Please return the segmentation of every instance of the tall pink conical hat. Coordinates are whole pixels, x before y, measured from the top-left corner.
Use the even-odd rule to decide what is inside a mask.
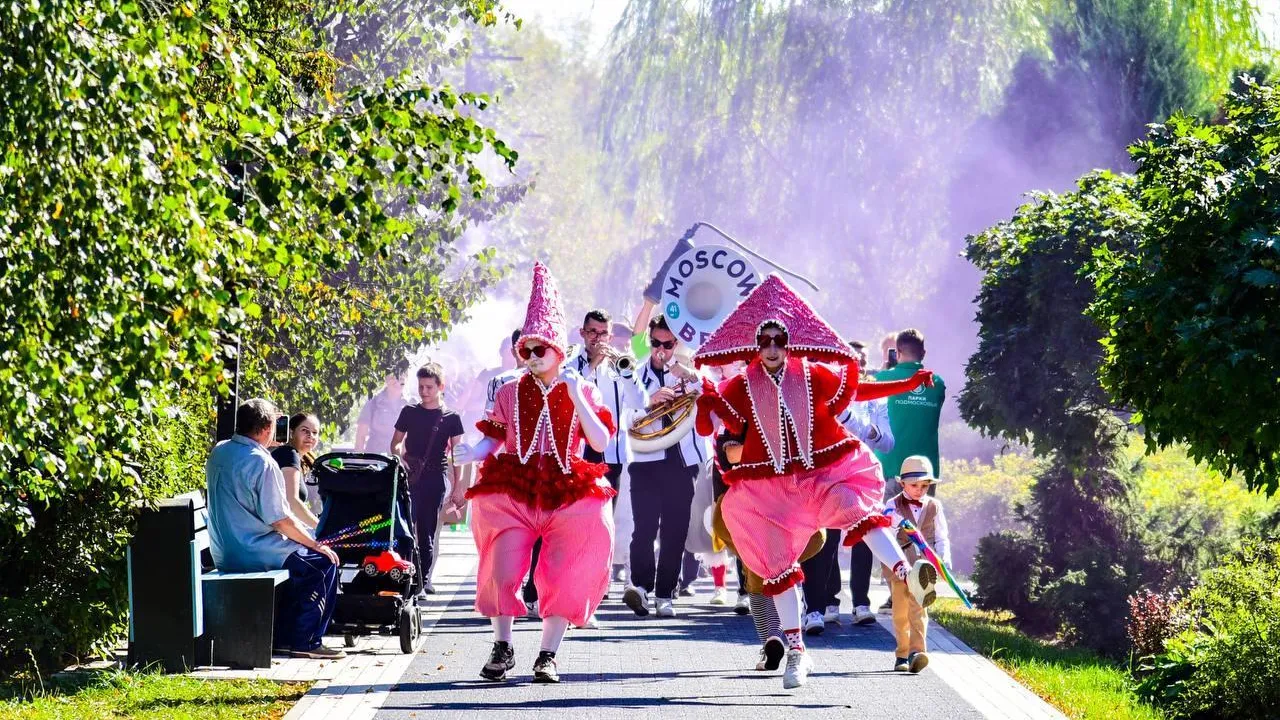
[[[739,360],[750,361],[759,351],[757,336],[762,326],[769,321],[777,322],[785,328],[788,336],[788,350],[794,355],[824,361],[854,359],[850,348],[815,310],[776,274],[771,274],[754,289],[735,310],[731,312],[694,355],[695,365],[724,365]]]
[[[562,358],[567,356],[567,329],[559,293],[553,277],[547,267],[540,262],[535,262],[531,293],[521,336],[520,344],[531,338],[537,339],[558,350]]]

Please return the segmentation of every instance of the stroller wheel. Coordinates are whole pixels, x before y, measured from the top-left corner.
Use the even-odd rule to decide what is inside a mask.
[[[408,605],[400,611],[398,623],[400,646],[402,653],[406,654],[410,654],[414,653],[415,649],[414,645],[418,634],[413,611]]]

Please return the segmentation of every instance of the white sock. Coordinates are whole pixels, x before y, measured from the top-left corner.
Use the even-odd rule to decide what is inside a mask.
[[[543,619],[543,629],[541,650],[556,653],[569,626],[569,621],[565,618],[552,616]]]
[[[495,640],[506,642],[510,644],[512,640],[512,633],[514,617],[510,616],[499,616],[491,618],[491,621],[494,631]]]
[[[888,528],[878,527],[866,533],[862,540],[872,552],[874,557],[897,574],[900,579],[904,579],[908,569],[906,559],[896,539],[896,534]]]
[[[793,649],[804,649],[803,636],[800,631],[801,623],[801,602],[797,587],[793,586],[780,594],[772,597],[779,617],[780,623],[789,646]]]

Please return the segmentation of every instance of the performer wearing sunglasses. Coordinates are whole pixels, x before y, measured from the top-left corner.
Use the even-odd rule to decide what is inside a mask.
[[[695,478],[711,451],[708,442],[693,432],[689,433],[663,450],[634,453],[629,467],[631,504],[634,520],[630,549],[631,575],[623,596],[624,603],[638,616],[648,616],[651,599],[658,617],[675,617],[674,605],[684,558]],[[653,409],[674,400],[680,393],[700,391],[700,383],[693,383],[697,376],[674,359],[678,340],[660,314],[649,322],[650,358],[636,374],[647,407]],[[655,540],[660,543],[659,554],[655,565]]]
[[[502,681],[513,667],[512,628],[515,617],[527,612],[520,591],[535,540],[542,539],[542,548],[534,579],[538,589],[543,629],[541,650],[533,666],[534,682],[559,682],[555,655],[569,624],[584,626],[608,589],[613,530],[610,499],[616,494],[605,477],[608,466],[581,459],[582,441],[598,452],[604,451],[615,428],[611,412],[602,405],[596,388],[571,369],[562,369],[566,355],[567,333],[558,292],[547,269],[539,262],[534,267],[533,288],[517,352],[529,372],[498,389],[492,409],[478,425],[485,437],[463,461],[483,460],[480,481],[466,493],[473,501],[472,529],[479,555],[475,609],[492,620],[495,638],[490,658],[480,673],[486,679]]]
[[[784,689],[804,685],[814,663],[804,647],[797,585],[805,578],[798,561],[814,532],[826,528],[845,529],[847,545],[864,540],[876,557],[907,583],[923,607],[930,601],[937,574],[927,562],[909,566],[880,508],[885,480],[874,454],[836,420],[852,400],[869,400],[911,390],[932,380],[932,373],[922,369],[909,379],[890,382],[859,382],[857,363],[849,348],[817,313],[776,275],[769,276],[736,308],[694,355],[696,365],[722,365],[748,359],[747,370],[715,387],[707,380],[698,403],[697,431],[705,436],[714,433],[713,412],[731,435],[742,436],[740,463],[723,473],[728,489],[720,505],[724,522],[745,565],[764,579],[764,592],[773,598],[788,644]],[[838,371],[819,363],[839,363]]]

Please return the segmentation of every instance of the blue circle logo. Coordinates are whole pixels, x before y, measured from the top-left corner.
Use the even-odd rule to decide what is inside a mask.
[[[680,316],[680,307],[678,303],[674,301],[668,303],[666,310],[667,316],[672,319],[678,319]]]

